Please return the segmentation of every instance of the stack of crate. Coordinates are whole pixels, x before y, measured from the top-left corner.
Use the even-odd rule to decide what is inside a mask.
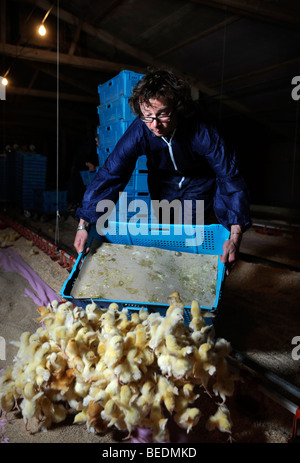
[[[50,215],[56,214],[57,211],[62,212],[66,212],[67,208],[67,190],[60,191],[52,190],[47,190],[43,191],[37,190],[35,192],[35,205],[34,209],[35,211],[43,214]]]
[[[47,160],[46,156],[38,154],[18,152],[16,155],[16,198],[19,205],[25,209],[35,209],[35,202],[36,190],[45,190],[46,186]]]
[[[98,86],[98,91],[100,99],[100,104],[97,109],[99,117],[99,124],[97,131],[99,142],[98,148],[99,168],[101,169],[116,144],[132,122],[136,116],[131,110],[128,101],[133,89],[136,85],[143,75],[132,71],[124,70],[110,80]],[[147,182],[147,176],[146,155],[142,155],[138,160],[134,171],[125,189],[127,196],[127,202],[129,203],[136,199],[142,199],[150,204],[150,199]]]
[[[15,169],[16,171],[15,162],[15,153],[11,152],[12,153],[4,153],[0,154],[0,202],[11,202],[15,201]]]

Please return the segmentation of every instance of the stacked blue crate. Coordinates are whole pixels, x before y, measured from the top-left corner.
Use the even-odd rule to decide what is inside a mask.
[[[18,203],[25,209],[35,209],[35,195],[36,190],[45,190],[46,186],[47,157],[38,154],[17,152],[16,157],[16,198]]]
[[[99,120],[99,124],[97,131],[99,142],[98,152],[99,166],[101,168],[112,151],[114,147],[136,116],[131,110],[128,101],[134,87],[143,76],[143,74],[135,73],[131,71],[125,70],[107,82],[98,86],[98,91],[100,99],[100,104],[97,109]],[[134,205],[134,200],[139,199],[143,199],[147,204],[150,203],[150,199],[147,182],[147,174],[146,155],[142,155],[138,160],[133,173],[125,189],[128,204]],[[128,217],[134,214],[129,212]],[[119,205],[117,203],[117,211]]]
[[[10,202],[15,201],[16,170],[15,157],[15,153],[4,153],[0,155],[0,202]]]
[[[66,212],[67,208],[67,190],[61,190],[57,192],[56,190],[45,190],[43,191],[39,190],[35,190],[35,203],[34,210],[40,213],[55,215],[58,209],[59,212]]]

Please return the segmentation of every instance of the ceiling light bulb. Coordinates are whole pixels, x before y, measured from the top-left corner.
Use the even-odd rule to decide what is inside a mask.
[[[44,25],[42,24],[39,28],[39,30],[38,31],[41,36],[44,36],[46,33],[46,29]]]
[[[8,80],[4,77],[2,80],[2,85],[6,86],[8,84]]]

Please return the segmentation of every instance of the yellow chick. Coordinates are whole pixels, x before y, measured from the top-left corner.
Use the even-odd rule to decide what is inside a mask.
[[[184,357],[178,358],[180,357],[171,356],[171,370],[172,374],[176,379],[180,379],[185,378],[192,374],[193,368],[194,365],[192,360],[186,357]]]
[[[118,364],[114,369],[114,373],[117,377],[121,383],[126,384],[131,382],[132,381],[139,381],[142,377],[142,373],[138,366],[129,362],[127,358],[123,361],[123,362]]]
[[[191,306],[191,320],[189,324],[189,328],[194,332],[200,331],[202,327],[206,326],[205,325],[205,320],[202,314],[199,303],[197,301],[193,300]]]
[[[171,334],[175,331],[179,324],[183,324],[183,316],[181,308],[176,307],[170,314],[163,319],[162,323],[158,326],[154,337],[150,338],[149,345],[154,350],[163,342],[166,335],[171,333]]]
[[[116,313],[119,309],[119,307],[117,303],[110,303],[108,307],[108,310],[112,311],[116,311]]]
[[[172,334],[167,334],[165,338],[166,344],[167,349],[169,353],[173,355],[182,357],[192,353],[194,349],[192,345],[182,347],[182,346],[178,344],[177,337]]]
[[[21,410],[24,422],[25,422],[25,429],[28,430],[28,425],[30,420],[35,417],[38,418],[38,417],[40,413],[40,409],[39,398],[45,394],[41,391],[32,397],[28,398],[24,397],[20,405]]]
[[[228,409],[225,405],[220,405],[222,406],[219,406],[217,411],[213,416],[209,417],[208,422],[207,420],[206,426],[207,430],[211,431],[217,428],[219,431],[231,433],[232,425],[232,423],[229,410]]]
[[[190,403],[194,403],[200,396],[200,395],[195,393],[194,391],[195,385],[191,383],[185,383],[182,388],[183,395],[188,399]]]
[[[111,338],[110,338],[106,346],[106,348],[105,352],[103,356],[103,360],[109,368],[112,367],[121,361],[123,355],[124,349],[124,339],[121,335],[116,335]]]
[[[135,427],[139,424],[141,416],[141,414],[140,409],[132,404],[127,406],[119,405],[119,406],[123,413],[123,420],[121,421],[121,425],[123,424],[122,421],[124,421],[125,426],[129,433],[130,434],[126,437],[130,437],[133,429]],[[120,427],[120,422],[119,425]]]
[[[140,409],[143,416],[147,415],[151,407],[152,402],[156,393],[156,384],[151,380],[146,380],[141,389],[140,394],[137,400],[137,404]]]
[[[120,416],[120,410],[115,401],[115,399],[110,399],[105,403],[104,408],[101,412],[101,418],[105,421],[107,422],[109,427],[115,425],[116,425],[117,422]]]
[[[235,384],[237,377],[232,374],[229,369],[225,358],[218,362],[216,370],[216,379],[213,385],[213,392],[221,397],[224,403],[227,396],[232,396],[234,392]]]
[[[101,321],[101,335],[103,336],[107,335],[114,330],[116,330],[116,316],[115,311],[111,310],[112,311],[108,311],[101,315],[100,319]]]
[[[100,309],[98,307],[94,301],[91,302],[93,303],[87,305],[85,309],[86,311],[88,321],[92,323],[92,324],[96,324],[100,323],[100,318],[103,313],[104,312]]]
[[[102,433],[106,431],[108,426],[108,423],[102,419],[101,414],[103,407],[98,402],[92,401],[89,403],[88,410],[88,418],[87,422],[88,430],[91,432],[95,432]]]
[[[175,398],[178,394],[178,388],[174,385],[175,384],[163,376],[161,374],[158,379],[157,390],[160,395],[169,413],[172,413],[175,407]]]
[[[184,429],[189,433],[192,428],[193,427],[197,425],[201,416],[201,412],[198,408],[194,407],[190,408],[187,408],[179,412],[175,413],[174,418],[174,420],[178,425],[179,426]]]
[[[49,381],[51,374],[49,370],[41,365],[38,365],[36,369],[36,378],[35,380],[37,385],[41,388],[42,384],[46,383]]]
[[[142,322],[146,320],[147,320],[147,319],[149,315],[149,313],[147,309],[143,307],[142,307],[139,312],[139,317],[141,321]]]
[[[182,311],[183,314],[184,305],[181,300],[180,295],[178,291],[174,291],[168,298],[169,308],[167,309],[166,316],[169,316],[175,308],[180,308]]]
[[[85,397],[88,393],[90,388],[90,384],[83,381],[78,377],[77,377],[75,381],[74,387],[74,391],[77,395],[81,397]]]
[[[44,307],[46,306],[41,306],[37,309],[40,314],[41,315],[33,320],[39,323],[39,322],[43,322],[44,325],[47,326],[51,324],[54,321],[55,317],[54,313],[50,310],[50,306]]]
[[[86,423],[88,420],[89,415],[88,412],[88,405],[81,410],[81,411],[76,414],[74,418],[73,423]]]
[[[164,417],[163,412],[161,405],[161,397],[158,391],[151,406],[151,410],[149,420],[145,419],[144,422],[146,426],[148,425],[152,429],[153,439],[156,442],[167,442],[169,439],[169,433],[167,427],[167,423],[168,419]]]
[[[71,303],[71,305],[66,302],[67,303],[63,303],[59,304],[55,313],[54,325],[56,326],[63,325],[65,321],[67,315],[71,310],[72,306],[73,307]]]
[[[143,325],[139,324],[140,325],[137,325],[135,332],[135,345],[138,349],[142,350],[145,349],[146,345],[147,345],[148,341],[147,333],[145,328]]]
[[[75,377],[75,373],[73,368],[69,368],[65,370],[51,375],[49,382],[49,386],[51,390],[55,390],[60,391],[60,393],[64,395],[69,389]]]

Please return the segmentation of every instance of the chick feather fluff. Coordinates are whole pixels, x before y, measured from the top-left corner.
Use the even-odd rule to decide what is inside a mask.
[[[107,308],[100,308],[92,301],[85,310],[75,306],[70,302],[54,301],[46,307],[38,307],[39,317],[35,320],[42,325],[34,333],[24,332],[15,344],[18,348],[13,364],[4,370],[0,379],[0,408],[5,413],[17,407],[21,411],[27,431],[35,422],[40,430],[48,430],[51,425],[65,420],[68,414],[74,413],[74,423],[85,423],[89,432],[103,433],[112,427],[131,434],[136,427],[150,428],[155,442],[166,442],[169,438],[167,423],[169,416],[188,433],[198,423],[202,416],[199,406],[201,391],[208,391],[209,385],[217,400],[221,396],[222,402],[215,416],[208,418],[207,429],[216,429],[231,433],[230,411],[225,406],[226,397],[233,394],[235,378],[230,373],[226,359],[230,351],[230,344],[224,339],[214,339],[211,329],[207,328],[198,303],[193,300],[189,327],[184,322],[184,307],[178,293],[174,292],[169,298],[169,307],[164,316],[157,313],[149,313],[145,308],[129,317],[126,309],[120,310],[115,302]]]

